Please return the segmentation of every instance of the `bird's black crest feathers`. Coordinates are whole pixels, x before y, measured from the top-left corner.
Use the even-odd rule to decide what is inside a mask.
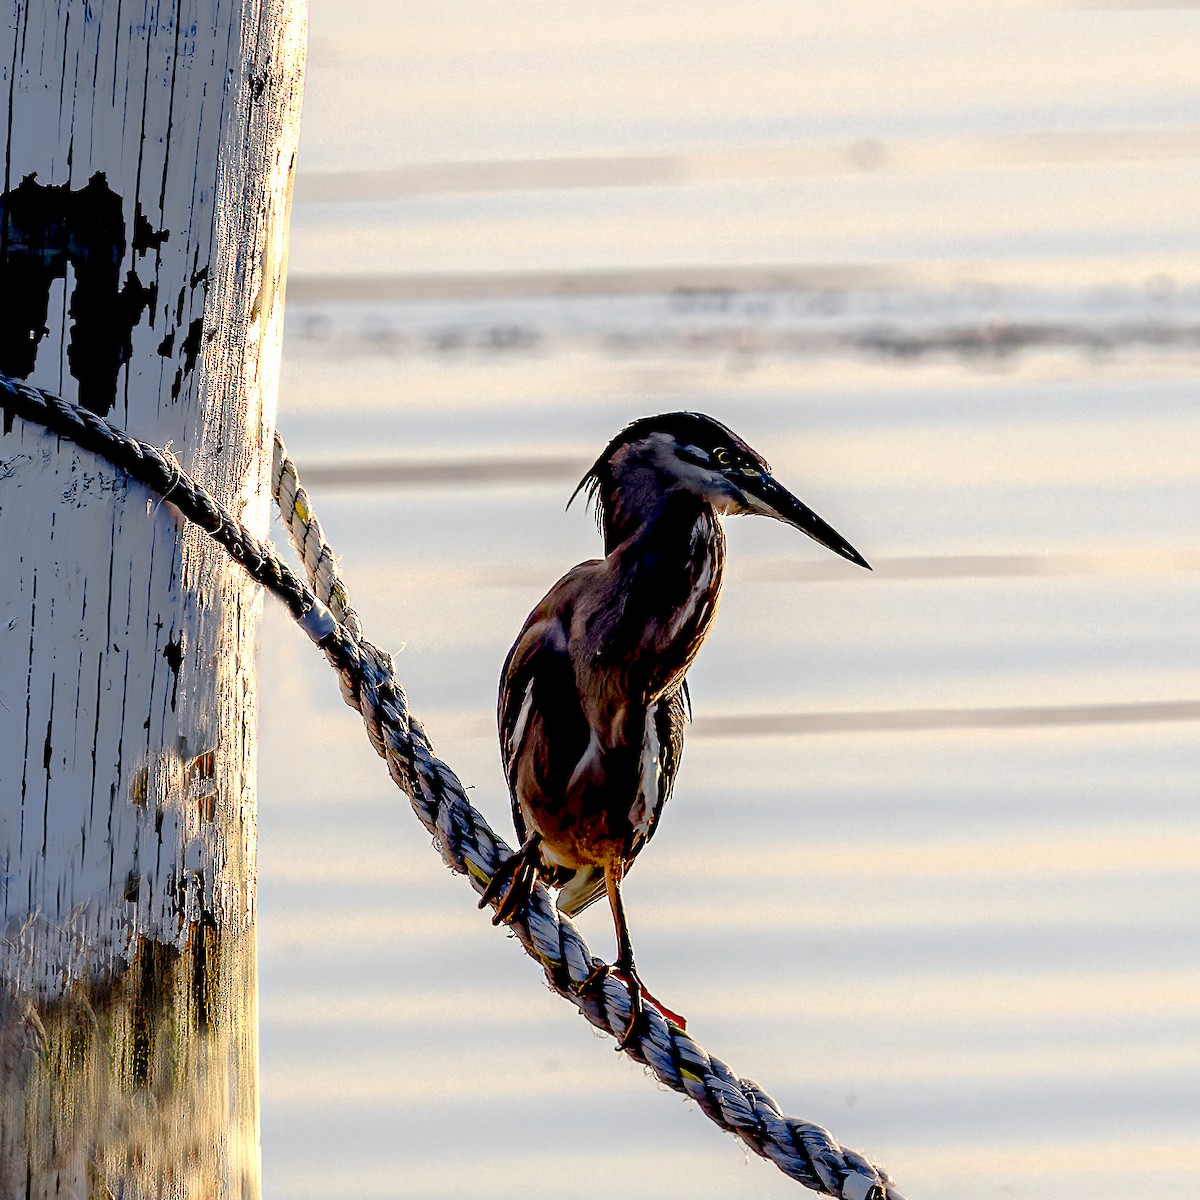
[[[608,534],[604,513],[610,502],[604,491],[612,483],[610,463],[619,450],[654,433],[667,433],[680,445],[695,445],[710,452],[720,447],[724,447],[759,464],[764,471],[769,472],[769,465],[741,438],[724,424],[705,414],[682,411],[641,417],[622,429],[608,444],[580,481],[567,503],[568,509],[580,492],[584,493],[588,505],[594,508],[597,525],[607,542]]]

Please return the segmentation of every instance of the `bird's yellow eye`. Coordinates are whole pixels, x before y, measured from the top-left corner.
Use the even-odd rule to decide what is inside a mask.
[[[714,450],[714,457],[718,465],[724,468],[729,466],[732,461],[732,457],[731,453],[727,448],[721,447]]]

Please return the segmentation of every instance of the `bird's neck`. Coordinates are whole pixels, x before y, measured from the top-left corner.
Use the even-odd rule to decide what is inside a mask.
[[[624,497],[618,496],[615,504],[604,512],[606,553],[618,555],[628,567],[634,562],[651,563],[659,569],[687,570],[701,559],[712,556],[723,557],[724,541],[720,523],[711,504],[681,486],[657,494],[652,500],[631,505],[621,503]]]
[[[628,455],[621,458],[600,481],[597,498],[607,554],[632,541],[642,542],[674,539],[678,544],[684,525],[689,529],[707,511],[712,514],[711,506],[700,497],[684,488],[651,457]]]
[[[718,516],[710,504],[685,489],[671,487],[634,512],[631,506],[605,514],[610,554],[624,582],[620,641],[636,642],[650,673],[645,686],[655,693],[681,680],[708,632],[717,606],[724,568],[724,536]]]

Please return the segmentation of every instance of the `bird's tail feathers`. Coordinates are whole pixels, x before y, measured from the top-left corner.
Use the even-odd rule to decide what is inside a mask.
[[[565,915],[573,917],[605,894],[605,879],[603,867],[586,866],[578,868],[559,893],[556,903],[558,910]]]

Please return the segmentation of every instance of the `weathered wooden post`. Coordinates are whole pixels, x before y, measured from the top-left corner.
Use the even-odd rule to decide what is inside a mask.
[[[259,1196],[254,908],[255,830],[254,591],[223,554],[109,465],[11,418],[0,435],[0,1196]],[[298,129],[305,32],[303,0],[178,0],[174,3],[12,0],[0,29],[0,104],[7,108],[0,220],[0,370],[76,400],[152,443],[169,444],[183,465],[262,535],[266,530],[288,204]]]

